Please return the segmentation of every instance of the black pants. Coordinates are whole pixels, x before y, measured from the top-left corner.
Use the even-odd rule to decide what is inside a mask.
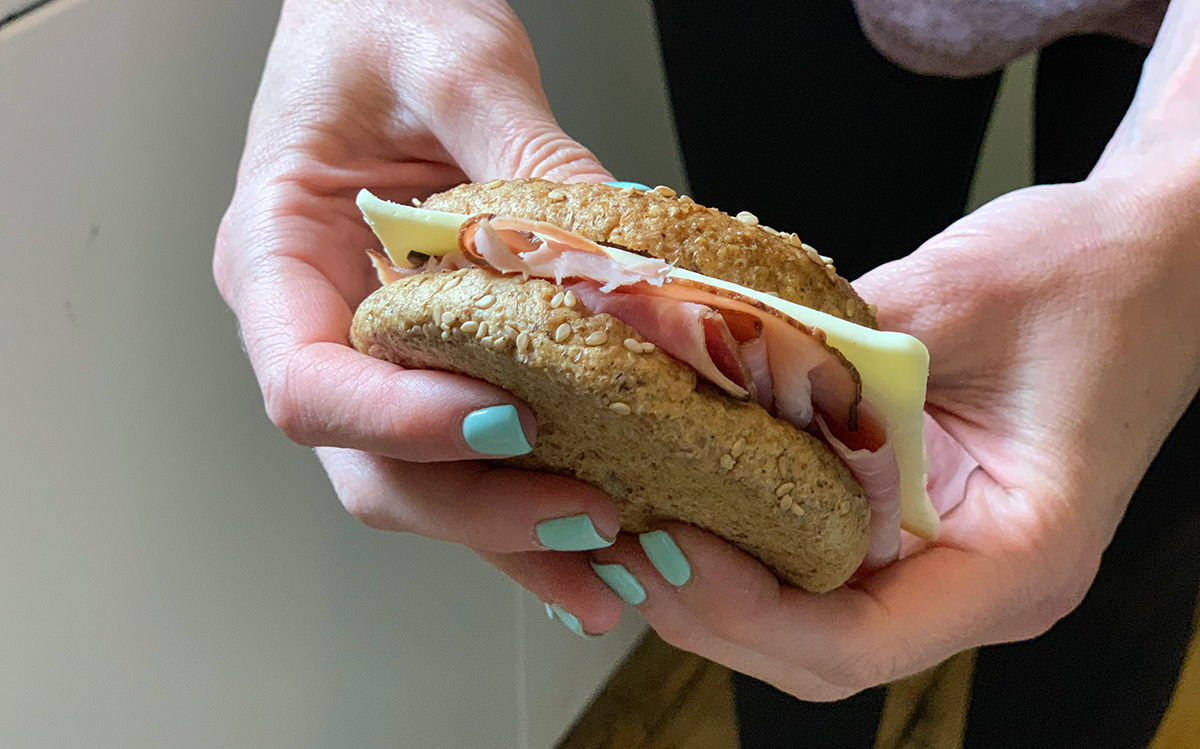
[[[694,198],[732,212],[749,209],[768,225],[796,232],[833,258],[849,278],[910,252],[961,215],[999,80],[999,74],[964,81],[924,77],[903,71],[876,54],[862,35],[849,4],[835,0],[749,3],[715,0],[655,0],[658,27],[683,157]],[[1200,502],[1197,493],[1200,405],[1194,402],[1163,447],[1135,495],[1084,604],[1043,636],[1031,641],[981,649],[977,661],[965,739],[965,747],[1143,747],[1150,741],[1169,700],[1190,635],[1200,579]],[[1105,37],[1077,37],[1054,44],[1041,54],[1037,77],[1035,175],[1038,182],[1080,181],[1087,175],[1131,100],[1146,50]],[[733,683],[743,749],[872,746],[883,700],[882,687],[833,704],[805,703],[740,674]]]

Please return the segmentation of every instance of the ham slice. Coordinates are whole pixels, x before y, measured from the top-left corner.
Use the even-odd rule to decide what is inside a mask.
[[[826,442],[847,467],[863,489],[871,511],[869,526],[869,547],[862,565],[869,569],[881,567],[897,559],[900,549],[900,526],[901,508],[899,468],[891,442],[885,441],[876,447],[854,449],[848,446],[833,433],[822,416],[818,414],[816,422]]]
[[[742,399],[750,398],[750,375],[739,355],[737,343],[720,315],[705,305],[684,302],[638,293],[604,292],[598,283],[591,281],[578,281],[567,286],[592,312],[608,314],[635,329],[643,337],[669,355],[691,366],[703,377],[733,396]]]
[[[562,281],[568,278],[594,281],[602,294],[620,290],[642,297],[670,300],[679,305],[700,305],[719,312],[726,327],[686,306],[677,312],[661,302],[620,300],[622,306],[638,307],[629,320],[616,316],[639,330],[678,330],[679,319],[689,319],[702,326],[703,334],[692,332],[682,341],[673,344],[651,332],[644,337],[697,369],[698,373],[736,397],[754,396],[762,404],[761,390],[767,390],[774,396],[767,410],[801,428],[807,428],[818,411],[849,431],[854,431],[862,386],[852,366],[824,342],[824,334],[729,291],[669,276],[672,267],[660,260],[601,246],[551,224],[517,218],[480,215],[465,221],[457,236],[464,256],[502,272],[518,273]],[[769,372],[767,387],[760,388],[739,347],[733,348],[725,334],[731,323],[744,336],[761,334],[764,343],[751,350],[759,370]],[[705,357],[698,346],[702,339],[711,352]],[[498,238],[508,250],[507,257],[493,240]],[[657,319],[671,314],[670,323]],[[673,348],[688,352],[684,355],[673,353]],[[616,308],[598,309],[585,301],[595,312]],[[764,345],[766,368],[762,366]]]

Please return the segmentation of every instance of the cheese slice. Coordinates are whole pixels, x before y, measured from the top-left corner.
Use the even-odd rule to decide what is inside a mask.
[[[806,325],[824,331],[828,343],[841,352],[860,373],[864,398],[884,420],[895,451],[900,477],[901,527],[929,541],[937,537],[939,520],[926,491],[927,460],[923,440],[924,408],[929,362],[928,349],[914,337],[902,333],[874,330],[740,285],[673,267],[667,276],[701,282],[750,297]],[[382,241],[386,253],[396,266],[409,267],[408,255],[411,251],[437,257],[458,250],[457,232],[469,216],[428,210],[383,201],[363,189],[356,200],[368,224]],[[642,257],[613,249],[610,256],[625,259]]]

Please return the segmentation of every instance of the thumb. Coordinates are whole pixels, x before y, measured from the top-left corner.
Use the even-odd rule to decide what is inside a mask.
[[[472,181],[536,177],[565,182],[593,182],[612,181],[613,177],[590,151],[566,134],[555,119],[540,82],[540,72],[527,34],[510,10],[501,24],[496,18],[486,42],[475,47],[474,53],[459,63],[471,70],[459,69],[451,79],[452,97],[439,97],[441,106],[435,106],[435,134],[458,165]]]

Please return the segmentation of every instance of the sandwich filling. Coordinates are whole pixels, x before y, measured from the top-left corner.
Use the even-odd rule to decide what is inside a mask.
[[[607,314],[624,322],[671,357],[692,367],[700,377],[734,398],[753,401],[775,416],[822,439],[845,464],[862,487],[871,510],[870,541],[865,563],[869,566],[883,565],[898,556],[906,483],[911,488],[913,476],[902,477],[901,461],[891,436],[891,419],[863,398],[863,381],[851,361],[828,342],[825,330],[803,323],[779,308],[784,300],[765,303],[764,294],[673,267],[663,261],[595,243],[552,224],[505,216],[454,216],[458,224],[452,250],[424,253],[414,265],[408,252],[393,251],[380,227],[380,213],[369,210],[372,201],[382,202],[365,192],[358,199],[366,217],[382,240],[389,257],[369,251],[382,283],[417,273],[479,266],[501,273],[552,280],[570,292],[595,314]],[[918,479],[924,503],[924,451]],[[391,208],[427,214],[436,213],[385,203]],[[420,228],[428,232],[428,220]]]

